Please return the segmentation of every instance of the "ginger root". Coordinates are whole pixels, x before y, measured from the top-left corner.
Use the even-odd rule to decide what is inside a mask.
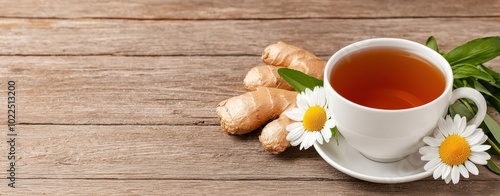
[[[262,86],[265,87],[279,88],[291,90],[291,86],[278,75],[276,71],[279,67],[286,67],[301,71],[316,78],[323,79],[323,73],[326,63],[326,61],[303,49],[283,42],[279,42],[271,45],[265,48],[261,58],[267,65],[277,66],[277,68],[266,67],[256,68],[253,69],[248,72],[244,80],[245,89],[249,91],[254,90],[258,87]]]
[[[255,67],[248,72],[244,80],[244,86],[246,90],[251,91],[242,95],[230,98],[220,103],[216,110],[223,131],[228,133],[241,135],[252,131],[268,123],[263,129],[259,139],[265,149],[269,152],[274,154],[278,154],[282,152],[291,145],[286,139],[288,132],[285,127],[292,122],[283,112],[296,106],[295,104],[297,92],[293,91],[287,91],[293,89],[289,84],[280,77],[277,71],[280,67],[286,67],[298,70],[322,80],[326,62],[306,50],[281,42],[267,46],[262,55],[262,59],[267,65],[259,66]]]
[[[252,131],[260,127],[272,119],[276,118],[285,110],[294,105],[296,98],[297,92],[279,89],[262,87],[254,91],[248,92],[242,95],[230,98],[219,103],[218,107],[216,108],[216,112],[221,124],[222,130],[230,134],[236,134],[241,135]]]
[[[282,112],[279,118],[269,123],[263,128],[260,137],[259,135],[259,140],[266,151],[267,151],[273,154],[278,154],[282,152],[287,148],[291,146],[291,144],[286,138],[288,131],[286,131],[286,126],[294,122],[286,116],[284,112]],[[295,102],[293,107],[291,108],[295,107]]]
[[[293,87],[280,77],[277,71],[280,67],[269,65],[263,65],[261,66],[257,66],[253,68],[249,71],[245,77],[244,82],[244,86],[247,91],[252,91],[260,87],[269,87],[282,89],[289,90],[293,90]]]

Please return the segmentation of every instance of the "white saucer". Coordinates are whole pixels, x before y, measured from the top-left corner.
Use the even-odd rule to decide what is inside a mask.
[[[426,162],[422,161],[420,158],[421,156],[418,152],[414,153],[399,161],[388,163],[375,162],[365,157],[359,152],[349,145],[340,134],[338,140],[339,141],[338,145],[334,138],[328,143],[321,145],[315,142],[314,146],[316,150],[325,161],[338,170],[353,177],[370,182],[381,183],[400,183],[409,182],[422,179],[432,175],[432,171],[426,172],[423,168]]]

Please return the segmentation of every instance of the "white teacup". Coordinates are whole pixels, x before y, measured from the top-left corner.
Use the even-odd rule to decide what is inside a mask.
[[[446,113],[449,105],[462,98],[467,98],[473,101],[478,107],[478,111],[475,117],[469,121],[469,124],[474,124],[479,125],[483,120],[485,116],[487,107],[484,97],[477,91],[471,88],[460,88],[452,91],[453,81],[453,75],[452,70],[449,64],[440,54],[421,44],[415,42],[402,39],[390,38],[375,38],[354,43],[343,48],[334,54],[327,63],[324,74],[324,86],[332,107],[332,116],[336,121],[337,128],[349,144],[368,158],[380,162],[390,162],[399,160],[417,151],[423,145],[422,138],[431,134],[436,126],[439,118],[443,117]],[[342,96],[334,89],[330,83],[332,69],[341,58],[345,56],[366,48],[372,47],[385,47],[401,49],[423,58],[438,68],[443,74],[445,78],[445,88],[441,95],[435,99],[423,105],[406,109],[397,109],[393,110],[372,108],[361,105],[347,99]]]

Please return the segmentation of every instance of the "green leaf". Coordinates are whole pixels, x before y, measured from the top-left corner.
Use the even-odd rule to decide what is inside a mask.
[[[475,85],[475,89],[482,93],[486,95],[487,96],[484,96],[488,104],[488,105],[493,107],[498,111],[500,111],[500,97],[497,92],[493,93],[492,93],[480,83],[478,81]]]
[[[494,137],[495,141],[498,143],[500,143],[500,125],[488,114],[487,114],[484,119],[484,122],[488,128],[490,132]]]
[[[339,145],[338,136],[339,131],[338,131],[337,127],[334,127],[330,129],[332,133],[332,138],[335,138],[336,139],[337,145]]]
[[[495,106],[500,106],[500,96],[497,92],[493,93],[491,93],[489,89],[484,86],[483,83],[482,83],[478,81],[474,81],[474,88],[478,91],[486,95],[485,98],[492,107],[493,105],[496,109],[497,107]],[[500,111],[500,107],[496,110]]]
[[[500,73],[497,72],[481,64],[480,65],[479,63],[478,68],[487,73],[495,79],[495,81],[500,82]]]
[[[458,88],[466,86],[465,85],[463,81],[459,79],[454,79],[453,85],[454,83],[454,88]]]
[[[448,62],[453,66],[459,64],[463,64],[465,63],[475,65],[481,64],[490,60],[500,55],[500,39],[499,35],[494,37],[487,37],[475,39],[464,44],[443,55]]]
[[[439,51],[437,43],[434,37],[432,36],[431,36],[427,39],[426,44],[426,46],[439,53]]]
[[[491,93],[487,95],[489,96],[485,96],[485,98],[488,102],[489,106],[495,107],[494,108],[498,111],[500,111],[500,91],[493,89],[489,83],[483,83],[479,82]],[[482,89],[480,89],[476,88],[478,91]],[[489,84],[490,86],[488,86]]]
[[[496,88],[500,89],[500,74],[498,72],[494,71],[487,67],[481,64],[477,66],[479,67],[478,68],[483,71],[487,73],[494,78],[495,82],[489,82],[489,85]]]
[[[492,96],[493,96],[489,90],[485,87],[480,82],[476,80],[475,82],[474,80],[474,88],[478,91],[487,95]]]
[[[499,103],[498,98],[491,97],[487,97],[486,99],[490,107],[491,106],[495,108],[495,110],[500,111],[500,101]]]
[[[500,175],[500,167],[491,160],[488,160],[487,163],[487,167],[493,172],[499,175]]]
[[[458,114],[462,116],[466,117],[466,119],[471,119],[474,115],[474,113],[460,100],[459,100],[454,103],[455,104],[450,105],[449,110],[449,112],[451,116],[456,116],[454,115]]]
[[[308,88],[312,90],[314,87],[319,86],[323,86],[323,81],[299,71],[287,68],[281,68],[279,69],[278,70],[278,74],[293,87],[296,91],[300,93],[301,92]]]
[[[485,152],[487,152],[491,155],[492,154],[499,155],[500,153],[500,148],[497,146],[500,146],[500,144],[495,142],[489,138],[493,137],[490,135],[488,135],[489,139],[488,137],[487,142],[491,147],[490,149]]]
[[[495,82],[495,80],[492,76],[485,72],[481,70],[477,67],[471,64],[468,64],[464,63],[462,64],[458,64],[452,67],[454,79],[458,79],[467,78],[471,77],[477,79],[481,79],[490,82]]]

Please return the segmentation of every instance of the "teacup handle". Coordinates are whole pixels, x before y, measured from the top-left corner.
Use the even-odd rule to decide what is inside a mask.
[[[466,124],[470,125],[474,124],[478,126],[482,123],[486,114],[487,109],[487,105],[485,100],[482,94],[476,90],[472,88],[466,87],[456,88],[452,93],[452,98],[451,96],[450,104],[452,104],[459,99],[463,98],[467,98],[473,101],[476,105],[478,109],[476,115]]]

